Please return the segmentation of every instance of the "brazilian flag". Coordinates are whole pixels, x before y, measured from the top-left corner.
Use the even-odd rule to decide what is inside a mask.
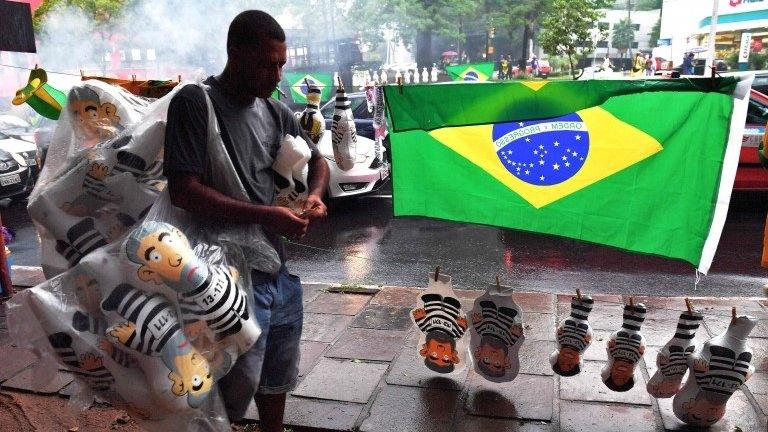
[[[552,234],[688,261],[706,273],[710,265],[725,218],[739,154],[750,83],[736,78],[714,80],[544,81],[467,84],[460,83],[423,86],[384,86],[392,144],[394,212],[396,216],[423,216]]]
[[[473,63],[449,66],[446,67],[446,71],[454,81],[487,81],[491,79],[494,71],[494,63],[490,62],[483,62],[481,63]]]
[[[67,96],[63,92],[54,88],[47,83],[47,74],[45,70],[40,68],[35,68],[30,73],[27,85],[23,88],[18,90],[12,101],[12,105],[20,105],[26,102],[31,107],[39,114],[49,119],[58,120],[63,106],[66,106]]]
[[[334,85],[332,75],[328,73],[315,72],[311,73],[296,72],[294,73],[284,73],[289,84],[291,96],[295,103],[307,103],[306,97],[308,93],[307,83],[316,85],[321,91],[321,101],[327,101],[330,97]]]

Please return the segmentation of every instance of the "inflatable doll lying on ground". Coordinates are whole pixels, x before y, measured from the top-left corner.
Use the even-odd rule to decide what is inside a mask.
[[[261,332],[251,310],[248,271],[244,277],[228,263],[244,263],[238,249],[228,250],[227,246],[199,243],[194,247],[178,228],[166,222],[148,221],[134,229],[122,243],[111,244],[86,256],[72,269],[36,287],[19,294],[12,299],[9,321],[13,337],[21,344],[33,344],[44,359],[57,361],[58,368],[70,371],[80,384],[81,392],[105,400],[125,409],[149,430],[188,430],[194,422],[207,424],[208,430],[229,430],[214,383],[229,370],[237,358],[255,343]],[[43,382],[57,368],[50,367],[35,371]]]

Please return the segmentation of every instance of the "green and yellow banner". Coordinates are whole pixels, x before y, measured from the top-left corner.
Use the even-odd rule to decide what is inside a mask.
[[[491,79],[494,71],[494,63],[490,62],[483,62],[481,63],[473,63],[449,66],[446,67],[446,71],[454,81],[487,81]]]
[[[424,216],[559,235],[618,247],[624,249],[682,259],[696,265],[702,273],[708,270],[722,227],[727,206],[735,172],[746,111],[746,97],[734,98],[737,87],[745,93],[735,77],[712,82],[708,80],[580,81],[421,85],[384,87],[391,132],[395,216]]]
[[[293,72],[289,73],[285,73],[285,77],[289,84],[290,88],[290,93],[294,103],[306,103],[306,96],[308,93],[307,83],[317,86],[321,91],[321,102],[326,101],[330,98],[334,85],[333,81],[332,74],[319,72],[306,73],[302,72]]]

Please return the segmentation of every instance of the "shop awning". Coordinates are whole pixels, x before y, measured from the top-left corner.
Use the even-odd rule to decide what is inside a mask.
[[[736,31],[758,28],[763,28],[768,27],[768,9],[764,10],[760,10],[737,13],[720,15],[717,21],[717,32]],[[711,17],[706,17],[700,21],[700,27],[696,34],[705,34],[710,32]]]

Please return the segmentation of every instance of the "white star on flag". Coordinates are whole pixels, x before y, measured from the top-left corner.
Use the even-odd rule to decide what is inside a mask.
[[[542,158],[540,161],[539,159],[539,164],[542,165],[546,164],[545,163],[545,162]]]
[[[565,165],[567,167],[571,166],[570,165],[570,163],[569,162],[565,162],[564,166]]]
[[[520,127],[524,126],[524,123],[522,122],[520,122],[518,123]]]
[[[538,150],[534,150],[533,153],[535,155],[539,154],[538,153]]]
[[[572,154],[574,157],[578,156],[578,153],[577,152],[573,152]]]
[[[529,170],[525,170],[525,174],[528,175],[530,174],[530,171]]]
[[[555,141],[554,144],[555,147],[558,147],[560,143],[557,141]]]
[[[559,170],[559,166],[556,162],[553,166],[553,170]]]
[[[567,156],[563,156],[562,159],[563,161],[567,161]]]
[[[580,140],[581,136],[580,135],[576,135],[575,138],[576,140]]]
[[[530,138],[527,138],[526,136],[525,140],[526,142],[530,142]]]
[[[543,176],[544,175],[540,176],[540,180],[542,181],[546,178]]]

